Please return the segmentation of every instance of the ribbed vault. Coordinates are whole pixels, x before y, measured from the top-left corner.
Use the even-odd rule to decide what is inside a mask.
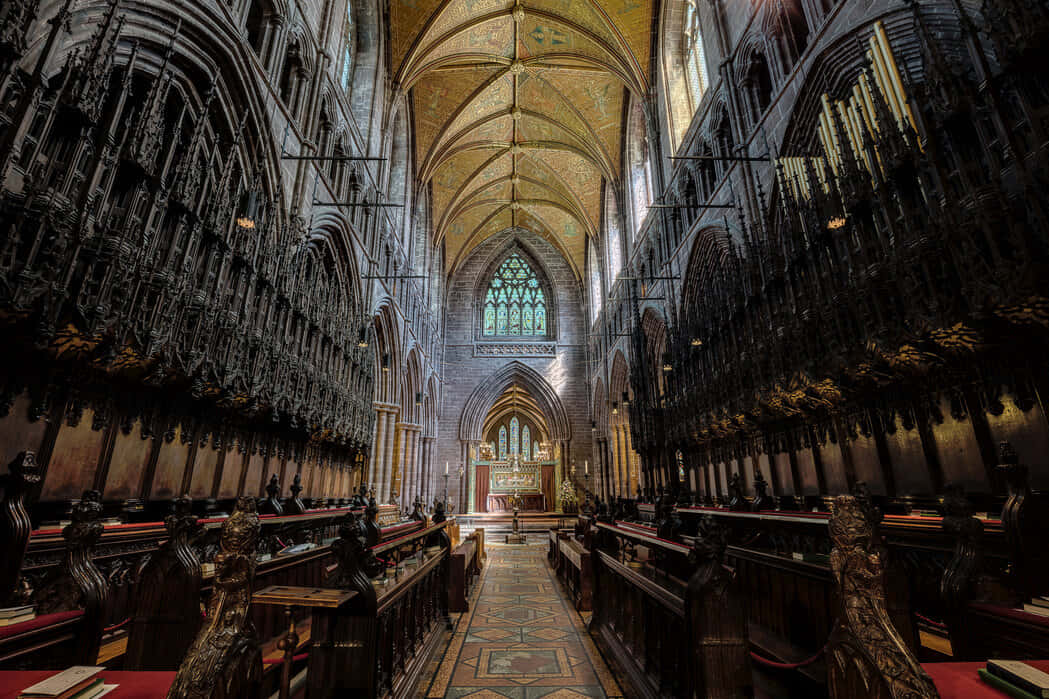
[[[623,111],[625,95],[646,93],[653,4],[627,0],[396,0],[391,3],[391,49],[399,88],[410,92],[414,121],[419,185],[431,188],[436,239],[446,242],[446,264],[450,270],[486,237],[509,228],[530,228],[553,242],[580,275],[587,235],[595,235],[600,223],[602,180],[619,186]]]

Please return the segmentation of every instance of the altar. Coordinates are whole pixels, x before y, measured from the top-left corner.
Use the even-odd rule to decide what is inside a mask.
[[[547,511],[546,504],[546,495],[543,493],[518,493],[521,500],[520,512],[543,512]],[[489,493],[487,496],[487,511],[491,513],[512,512],[513,508],[510,504],[512,494],[500,493]]]
[[[507,460],[471,460],[469,470],[468,513],[512,513],[511,498],[515,491],[521,500],[519,512],[540,512],[555,511],[557,507],[557,496],[558,470],[556,461],[537,461],[512,464]]]

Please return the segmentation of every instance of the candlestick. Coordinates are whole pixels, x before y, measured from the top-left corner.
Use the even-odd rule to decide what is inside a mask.
[[[585,460],[584,464],[585,472],[587,475],[589,474],[588,461],[589,460]]]
[[[449,473],[449,462],[447,461],[446,460],[445,475],[448,475]]]

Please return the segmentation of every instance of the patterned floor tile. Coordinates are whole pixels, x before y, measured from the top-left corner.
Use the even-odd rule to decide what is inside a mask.
[[[469,612],[461,618],[443,659],[425,695],[429,699],[566,699],[622,697],[622,693],[586,631],[582,618],[566,603],[545,559],[545,547],[538,544],[516,546],[490,545],[488,562]]]

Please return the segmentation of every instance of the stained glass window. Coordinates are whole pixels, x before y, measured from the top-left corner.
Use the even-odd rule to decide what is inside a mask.
[[[531,461],[531,444],[530,429],[528,425],[526,425],[522,428],[521,441],[521,451],[522,459],[526,461]]]
[[[343,50],[341,59],[340,74],[340,82],[344,92],[349,90],[352,73],[354,47],[353,16],[352,0],[347,0],[346,12],[345,14]]]
[[[520,449],[519,421],[517,417],[513,417],[510,422],[510,453],[515,454],[520,454]]]
[[[600,270],[596,248],[593,244],[590,244],[588,252],[588,270],[590,281],[590,289],[591,321],[595,323],[601,311],[603,301],[603,297],[601,283]]]
[[[507,455],[507,433],[506,426],[504,425],[500,427],[499,436],[499,459],[506,459]]]
[[[519,254],[513,252],[500,266],[490,282],[484,300],[482,329],[485,336],[510,336],[531,337],[547,335],[547,312],[545,294],[533,269]]]
[[[631,111],[629,131],[630,145],[629,149],[630,165],[630,180],[632,192],[634,221],[631,240],[638,234],[648,212],[652,197],[652,189],[651,164],[644,113],[639,102],[635,100]]]

